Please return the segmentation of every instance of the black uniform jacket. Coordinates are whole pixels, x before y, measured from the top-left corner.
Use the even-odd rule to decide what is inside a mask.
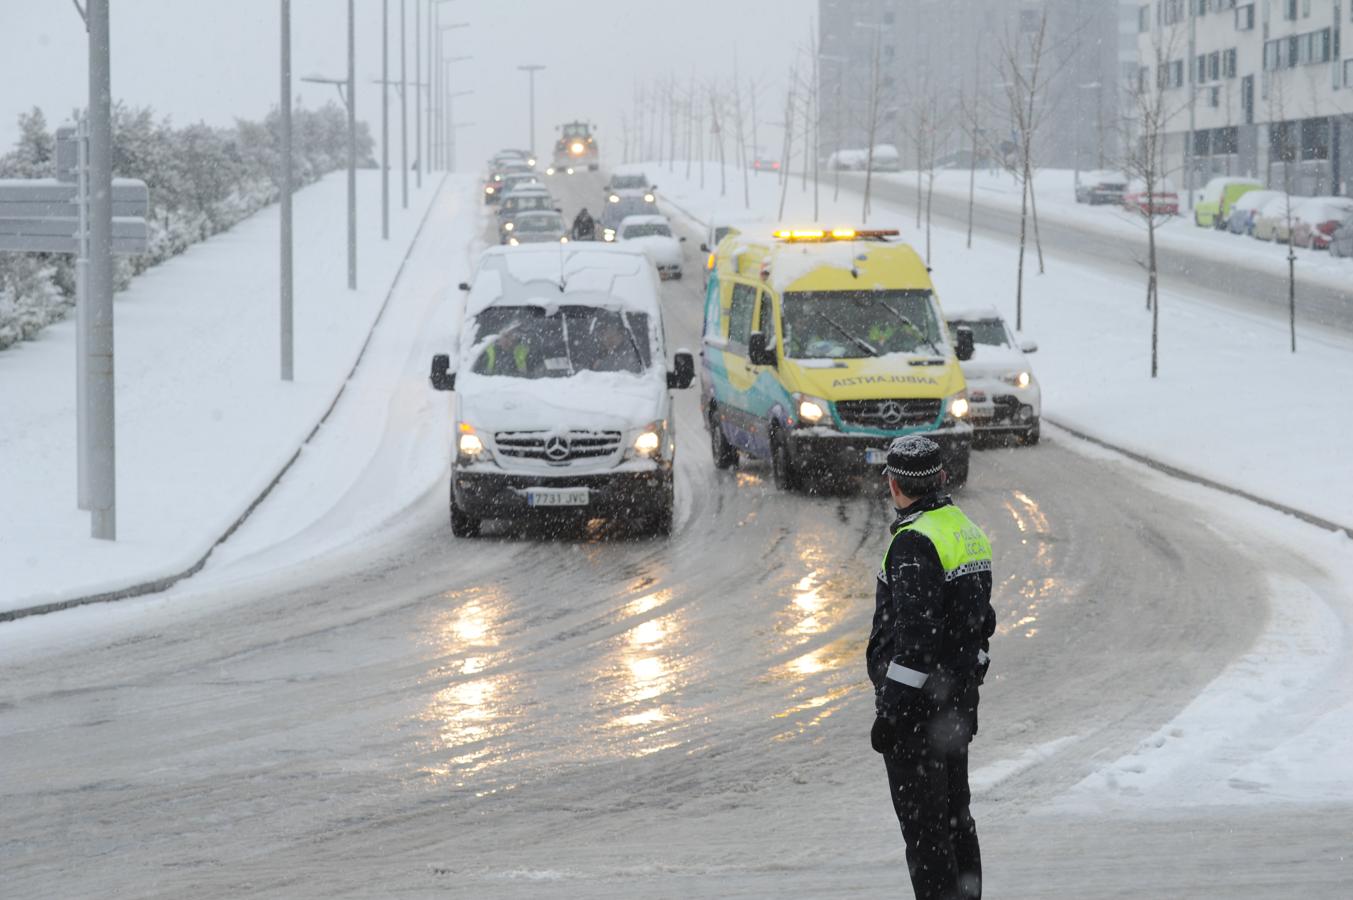
[[[889,719],[900,739],[942,728],[955,739],[976,733],[979,674],[979,648],[984,658],[997,621],[990,600],[992,580],[990,571],[967,573],[947,582],[937,550],[927,536],[911,530],[897,535],[898,530],[928,511],[952,505],[949,495],[932,493],[901,512],[891,529],[895,535],[877,580],[875,614],[866,653],[869,676],[876,690],[876,713]],[[919,689],[885,678],[891,661],[929,677]]]

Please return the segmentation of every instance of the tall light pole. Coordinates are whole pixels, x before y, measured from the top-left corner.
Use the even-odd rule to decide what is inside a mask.
[[[440,98],[437,74],[439,67],[438,60],[440,56],[440,6],[453,0],[428,0],[429,11],[428,16],[426,84],[428,90],[426,160],[428,166],[435,166],[436,128],[434,114],[434,110],[439,108]]]
[[[421,190],[423,169],[427,162],[422,154],[422,92],[424,84],[421,63],[422,50],[421,37],[422,0],[415,0],[415,51],[414,74],[415,96],[415,159],[417,160],[416,185]]]
[[[468,21],[438,25],[438,34],[436,75],[438,95],[435,130],[437,134],[437,157],[440,168],[446,169],[446,99],[448,91],[446,76],[446,64],[471,58],[464,56],[445,58],[441,35],[448,31],[469,27]]]
[[[382,95],[381,107],[382,127],[381,172],[381,219],[383,240],[389,240],[389,130],[388,99],[389,83],[388,60],[389,43],[388,0],[382,0],[382,73],[381,77]]]
[[[537,64],[518,65],[518,70],[528,72],[529,94],[528,114],[530,118],[529,123],[529,141],[528,152],[535,153],[539,152],[535,145],[535,116],[534,89],[535,73],[546,68],[546,66]]]
[[[87,339],[89,386],[89,409],[91,537],[102,540],[116,541],[116,477],[112,228],[112,153],[109,0],[88,0],[85,10],[88,34],[89,204],[89,260],[87,273],[89,310]]]
[[[290,0],[281,0],[281,31],[280,118],[282,151],[280,164],[281,206],[280,251],[280,350],[281,378],[285,381],[293,381],[293,242],[292,177],[292,134]]]
[[[408,210],[409,200],[408,177],[407,81],[406,61],[407,49],[406,24],[406,0],[400,0],[400,23],[399,27],[400,47],[400,117],[401,139],[401,171],[402,209]]]
[[[448,171],[456,171],[456,152],[455,129],[461,126],[454,122],[454,109],[453,102],[456,97],[465,96],[473,94],[473,90],[452,91],[447,94],[448,142],[447,157]]]
[[[349,129],[348,140],[348,213],[347,232],[348,288],[355,291],[357,285],[356,178],[356,138],[355,97],[352,89],[355,73],[353,52],[354,46],[352,20],[353,0],[349,0],[349,66],[347,79],[339,79],[311,76],[300,78],[302,82],[334,85],[337,89],[341,99],[347,109]]]

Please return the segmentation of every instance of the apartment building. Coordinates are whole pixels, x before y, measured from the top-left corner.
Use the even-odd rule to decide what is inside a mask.
[[[918,100],[933,95],[943,110],[939,156],[962,154],[967,147],[959,123],[959,99],[980,101],[988,145],[1012,138],[1004,48],[1016,47],[1028,66],[1028,49],[1044,10],[1047,14],[1045,72],[1057,72],[1041,100],[1046,114],[1035,151],[1039,165],[1089,168],[1112,163],[1119,155],[1125,76],[1136,71],[1136,3],[1131,0],[819,0],[819,78],[821,105],[818,148],[824,157],[837,148],[866,146],[875,58],[879,69],[879,108],[876,142],[897,145],[907,165],[915,162],[908,135]]]
[[[1344,47],[1342,35],[1353,34],[1353,0],[1159,0],[1137,4],[1138,91],[1163,90],[1168,117],[1164,147],[1165,167],[1181,188],[1199,188],[1210,176],[1228,174],[1258,177],[1273,187],[1307,195],[1349,192],[1353,169],[1353,46]]]

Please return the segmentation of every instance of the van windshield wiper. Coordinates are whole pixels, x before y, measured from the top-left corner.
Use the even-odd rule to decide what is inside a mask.
[[[886,302],[880,301],[883,308],[918,335],[921,339],[927,343],[937,356],[944,357],[945,355],[934,341],[929,338],[926,333],[921,331],[908,317],[893,308]]]
[[[858,346],[870,355],[875,357],[880,356],[879,351],[865,340],[856,336],[835,320],[820,310],[814,309],[813,312],[832,326],[845,337]]]

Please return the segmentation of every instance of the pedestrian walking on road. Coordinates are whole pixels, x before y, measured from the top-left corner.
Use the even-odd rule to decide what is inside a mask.
[[[875,689],[876,715],[870,743],[884,758],[892,801],[904,836],[909,873],[917,900],[963,900],[980,897],[982,876],[978,838],[969,807],[968,746],[977,731],[978,693],[989,663],[989,641],[995,629],[995,614],[991,604],[991,549],[986,535],[944,493],[945,478],[940,446],[922,435],[896,438],[888,450],[885,473],[897,515],[878,577],[875,614],[866,653],[868,672]]]

